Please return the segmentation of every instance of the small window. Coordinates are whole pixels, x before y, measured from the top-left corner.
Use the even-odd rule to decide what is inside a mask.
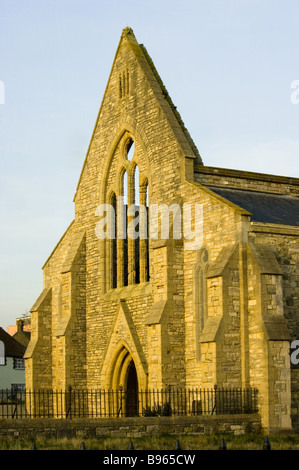
[[[128,95],[129,95],[130,89],[130,75],[128,70],[124,70],[123,72],[119,74],[119,98],[121,99]]]
[[[135,147],[134,141],[131,139],[130,138],[127,144],[126,151],[126,156],[127,160],[131,161],[134,155]]]
[[[25,384],[11,384],[11,388],[12,394],[15,394],[21,392],[25,392]]]
[[[25,368],[25,360],[22,358],[14,358],[14,369],[19,370],[24,370]]]
[[[5,360],[5,346],[3,341],[0,341],[0,365],[5,365],[6,361]]]

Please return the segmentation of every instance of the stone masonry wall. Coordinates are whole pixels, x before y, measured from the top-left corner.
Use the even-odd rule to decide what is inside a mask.
[[[207,297],[203,322],[205,326],[200,336],[196,338],[197,324],[195,298],[195,292],[199,287],[199,280],[196,276],[196,268],[200,261],[202,250],[184,250],[184,285],[186,337],[186,374],[188,386],[195,386],[212,387],[216,384],[228,387],[241,386],[240,339],[240,298],[239,267],[238,254],[234,261],[229,261],[234,249],[238,245],[241,236],[239,226],[242,214],[238,214],[234,209],[218,200],[199,185],[186,183],[184,190],[185,200],[191,204],[200,203],[203,207],[203,238],[202,249],[206,250],[208,254],[207,267],[208,271],[207,290]],[[196,356],[196,342],[200,342],[202,353],[197,360]],[[222,253],[226,249],[230,254],[222,258]],[[232,263],[230,267],[225,270],[227,263]],[[219,323],[223,318],[223,323]]]
[[[166,329],[160,330],[160,342],[164,345],[158,354],[163,354],[160,386],[171,383],[181,384],[185,383],[183,286],[182,279],[183,267],[182,246],[165,247],[166,266],[156,257],[150,244],[150,282],[142,285],[132,285],[111,290],[107,282],[109,266],[109,252],[106,244],[97,238],[95,231],[98,220],[96,210],[99,204],[108,202],[112,189],[119,193],[121,172],[127,166],[121,159],[126,136],[130,135],[135,141],[135,154],[133,159],[140,167],[140,180],[148,178],[150,203],[180,202],[180,185],[184,176],[182,169],[184,154],[194,158],[193,152],[172,108],[166,98],[149,61],[145,57],[130,30],[126,30],[122,36],[114,62],[75,195],[75,219],[45,264],[44,269],[44,284],[53,290],[52,312],[46,320],[51,328],[52,354],[52,387],[59,387],[74,384],[91,388],[102,387],[102,365],[107,362],[107,355],[120,302],[124,298],[138,341],[138,348],[132,339],[130,332],[118,331],[119,341],[124,340],[135,363],[141,362],[140,355],[148,357],[148,329],[145,325],[152,305],[163,298],[175,302],[175,311],[167,313]],[[62,273],[64,262],[76,236],[81,232],[85,233],[85,291],[84,308],[76,308],[76,302],[70,302],[73,278],[67,273]],[[78,345],[86,359],[85,370],[75,379],[73,361],[77,356],[67,350]],[[86,319],[80,334],[76,318],[80,320],[84,315]],[[39,338],[41,342],[45,339],[41,330]],[[73,319],[69,323],[66,319],[69,315]],[[77,342],[81,334],[82,343]],[[109,357],[111,365],[114,357]]]
[[[269,303],[271,307],[270,314],[274,313],[278,306],[275,295],[282,296],[283,302],[283,315],[286,320],[290,336],[290,341],[299,339],[299,318],[298,314],[299,308],[299,228],[286,228],[282,226],[272,227],[267,226],[265,227],[260,224],[252,224],[252,231],[249,238],[257,245],[269,245],[275,254],[282,272],[282,293],[278,293],[276,288],[274,292],[274,285],[271,291],[264,292],[264,295],[272,297]],[[298,417],[299,377],[298,370],[295,366],[291,364],[291,388],[292,406],[291,411],[293,426],[298,429]],[[282,360],[281,345],[273,343],[271,348],[278,348],[277,353],[274,357],[277,356],[276,365]],[[286,403],[277,404],[277,411],[272,411],[278,415],[283,415],[282,411]],[[275,379],[275,387],[281,387],[281,377],[277,376]],[[284,351],[285,358],[290,362],[290,351]],[[282,365],[282,374],[284,373]],[[289,234],[285,234],[288,230]],[[286,379],[284,376],[284,384]],[[256,284],[258,286],[258,279]]]
[[[9,436],[16,438],[36,439],[37,437],[62,439],[63,438],[79,438],[83,439],[90,438],[112,437],[131,438],[137,437],[158,436],[163,433],[175,436],[182,434],[196,434],[200,435],[219,434],[226,434],[241,435],[252,432],[257,433],[261,431],[260,417],[257,415],[225,415],[221,416],[183,417],[120,418],[116,419],[80,419],[64,420],[46,419],[48,420],[37,419],[29,420],[25,419],[15,420],[0,420],[0,435]]]
[[[299,195],[299,183],[298,178],[288,178],[279,176],[262,174],[251,172],[242,171],[223,168],[216,168],[198,165],[195,166],[195,181],[206,186],[212,186],[232,188],[237,189],[257,191],[269,193],[286,194],[297,196]]]

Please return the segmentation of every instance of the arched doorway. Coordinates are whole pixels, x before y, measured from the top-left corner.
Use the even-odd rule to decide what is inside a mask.
[[[126,390],[126,403],[125,401],[126,409],[126,416],[134,416],[138,415],[138,381],[136,369],[133,359],[128,365],[127,376],[125,392]]]
[[[119,341],[118,346],[110,355],[112,358],[109,365],[109,369],[103,370],[103,387],[115,391],[116,402],[115,405],[119,411],[119,416],[136,416],[141,412],[139,398],[141,391],[147,390],[147,376],[144,371],[143,364],[140,362],[138,357],[133,356],[127,345],[124,341]]]

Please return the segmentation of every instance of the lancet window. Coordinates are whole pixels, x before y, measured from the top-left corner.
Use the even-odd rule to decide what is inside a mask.
[[[110,287],[113,289],[130,285],[149,281],[149,206],[148,181],[145,176],[140,174],[138,159],[135,154],[135,144],[134,139],[130,138],[125,142],[123,156],[123,165],[118,176],[119,185],[117,191],[113,192],[109,202],[113,208],[112,215],[112,231],[115,235],[115,238],[110,240],[110,269],[111,277]]]

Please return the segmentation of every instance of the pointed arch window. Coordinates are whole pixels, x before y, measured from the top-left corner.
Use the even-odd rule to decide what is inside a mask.
[[[146,179],[140,187],[140,274],[142,282],[148,282],[150,278],[149,273],[149,206],[148,183]]]
[[[134,246],[135,273],[135,282],[136,284],[140,283],[140,209],[139,186],[139,169],[137,164],[134,170],[133,180],[134,184],[134,199],[135,223]]]
[[[127,160],[131,161],[134,155],[135,149],[135,145],[134,140],[130,138],[127,143],[126,146],[126,156]]]
[[[112,223],[112,230],[114,234],[114,235],[111,240],[111,287],[116,289],[117,285],[117,201],[116,194],[112,192],[111,200],[111,204],[113,208],[112,215],[113,218]]]
[[[120,282],[119,284],[124,286],[128,285],[128,245],[127,226],[128,208],[128,180],[127,171],[124,171],[122,179],[122,188],[121,196],[123,197],[122,218],[123,224],[122,239],[121,237],[122,243],[122,270]]]
[[[129,95],[130,91],[130,74],[128,69],[126,69],[119,73],[119,79],[118,77],[119,83],[119,98],[121,99]]]
[[[109,263],[107,281],[107,286],[114,289],[120,287],[141,283],[149,281],[149,201],[148,180],[140,171],[134,138],[127,136],[121,145],[120,164],[119,168],[116,173],[114,189],[110,197],[110,203],[112,206],[112,227],[115,234],[115,239],[110,240],[110,254],[106,258]]]

